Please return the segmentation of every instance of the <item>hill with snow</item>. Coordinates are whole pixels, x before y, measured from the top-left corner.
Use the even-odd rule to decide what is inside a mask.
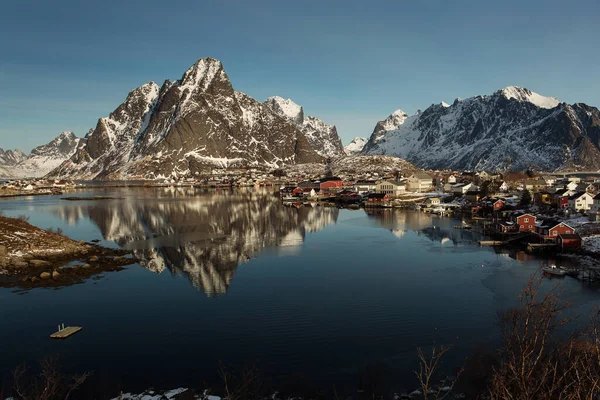
[[[0,148],[0,178],[9,178],[42,177],[71,157],[75,153],[81,142],[81,138],[76,137],[74,133],[70,131],[64,131],[50,142],[46,144],[34,148],[28,156],[19,150],[11,151],[12,150],[4,151]]]
[[[560,102],[557,98],[543,96],[524,88],[509,86],[490,95],[472,97],[464,100],[458,99],[451,105],[444,103],[433,105],[423,111],[410,116],[399,110],[377,124],[362,152],[368,154],[386,154],[401,157],[422,168],[486,169],[492,170],[503,169],[521,170],[534,169],[551,171],[566,168],[600,170],[600,113],[597,108],[578,103],[571,105]]]

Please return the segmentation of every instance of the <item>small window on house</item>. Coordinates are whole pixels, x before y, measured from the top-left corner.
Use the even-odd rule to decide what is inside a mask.
[[[552,234],[552,236],[557,236],[557,231],[553,231]]]
[[[529,221],[529,218],[525,218],[524,221],[526,223],[530,222]]]
[[[565,233],[567,234],[571,234],[571,231],[570,230],[566,230]]]

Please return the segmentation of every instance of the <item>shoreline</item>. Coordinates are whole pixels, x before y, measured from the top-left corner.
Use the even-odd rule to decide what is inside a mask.
[[[72,240],[58,232],[42,229],[29,224],[25,219],[11,218],[0,216],[0,287],[10,287],[24,289],[30,289],[40,287],[60,287],[82,282],[95,275],[105,272],[122,270],[124,266],[136,263],[137,259],[131,256],[131,251],[119,249],[112,249],[93,243]]]

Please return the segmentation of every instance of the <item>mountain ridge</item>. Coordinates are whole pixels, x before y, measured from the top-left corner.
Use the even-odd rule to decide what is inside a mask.
[[[491,94],[455,100],[452,105],[436,104],[405,118],[398,118],[398,111],[378,123],[362,151],[366,154],[385,154],[401,157],[421,168],[478,169],[508,169],[519,170],[534,169],[550,171],[565,169],[600,169],[600,113],[597,108],[578,103],[571,105],[561,102],[557,98],[543,96],[524,88],[509,86]]]

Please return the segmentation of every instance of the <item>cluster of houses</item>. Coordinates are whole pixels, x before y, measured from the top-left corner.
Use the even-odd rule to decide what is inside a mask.
[[[429,192],[433,190],[433,179],[431,175],[424,173],[416,173],[405,179],[395,179],[391,176],[387,179],[374,180],[362,179],[349,182],[339,177],[326,177],[318,179],[301,181],[294,185],[285,185],[280,188],[282,198],[314,198],[318,199],[333,198],[344,201],[363,201],[371,205],[375,204],[380,205],[387,204],[391,199],[402,195]]]
[[[0,193],[11,194],[17,192],[29,193],[46,192],[59,192],[65,189],[74,187],[76,185],[73,181],[46,179],[16,179],[14,180],[9,180],[5,181],[0,184]]]
[[[494,215],[493,224],[490,228],[498,233],[511,235],[525,234],[530,242],[532,237],[540,243],[553,244],[564,250],[577,249],[581,248],[582,242],[582,237],[577,233],[576,228],[569,225],[568,221],[557,217],[551,217],[536,215],[522,211],[515,211],[502,200],[498,198],[493,205]]]

